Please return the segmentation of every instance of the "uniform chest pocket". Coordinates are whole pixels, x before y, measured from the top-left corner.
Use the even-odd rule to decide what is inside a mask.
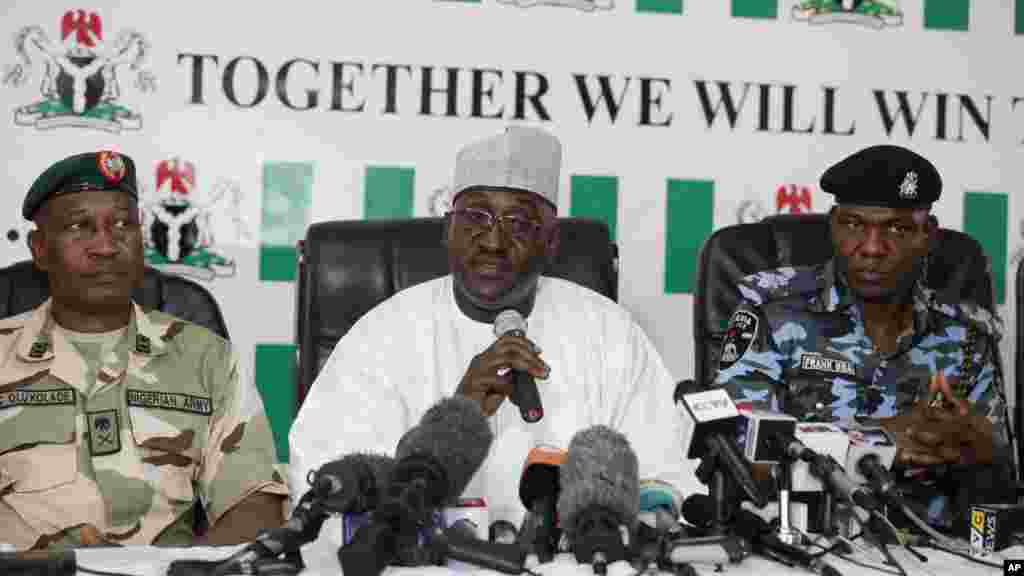
[[[194,497],[192,485],[202,458],[202,444],[206,436],[209,416],[153,407],[128,406],[128,412],[135,448],[147,472],[155,476],[158,489],[172,500],[191,501]]]
[[[73,388],[49,388],[45,389],[22,389],[3,393],[0,397],[0,491],[10,489],[16,492],[33,492],[45,490],[73,482],[78,474],[78,443],[76,439],[76,394]]]

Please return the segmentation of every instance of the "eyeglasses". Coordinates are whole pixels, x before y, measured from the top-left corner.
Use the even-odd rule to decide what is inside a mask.
[[[518,240],[525,241],[532,241],[541,229],[542,225],[524,217],[513,215],[505,215],[497,217],[485,210],[473,208],[466,208],[451,211],[458,223],[469,230],[473,237],[490,231],[497,222],[502,232]]]

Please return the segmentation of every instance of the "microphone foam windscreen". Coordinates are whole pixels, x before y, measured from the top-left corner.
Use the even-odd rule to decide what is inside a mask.
[[[389,477],[394,466],[394,461],[392,457],[374,453],[352,453],[331,461],[320,467],[316,473],[316,482],[329,487],[325,503],[328,508],[347,513],[362,513],[375,506],[379,499],[386,491]]]
[[[565,461],[560,470],[561,491],[559,495],[557,507],[560,527],[572,538],[578,515],[591,507],[596,506],[607,508],[617,515],[622,523],[632,528],[636,521],[639,505],[639,477],[637,457],[624,435],[605,426],[599,425],[579,431],[571,440]]]
[[[487,456],[493,439],[493,433],[477,402],[462,396],[453,396],[442,400],[427,410],[417,426],[410,429],[399,441],[396,451],[396,460],[400,461],[410,456],[425,456],[433,459],[444,469],[448,479],[448,498],[450,503],[459,497]]]

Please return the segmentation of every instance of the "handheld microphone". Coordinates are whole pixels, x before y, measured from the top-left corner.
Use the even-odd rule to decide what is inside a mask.
[[[735,404],[726,391],[721,388],[699,392],[686,393],[684,390],[696,388],[692,379],[678,383],[674,396],[681,417],[684,454],[689,459],[704,458],[708,455],[713,456],[740,488],[749,500],[760,508],[766,505],[767,499],[757,487],[748,464],[744,460],[735,442],[740,416]],[[710,474],[699,470],[702,482],[706,484],[710,481]]]
[[[529,423],[535,423],[542,419],[544,413],[538,389],[533,377],[528,373],[513,369],[512,374],[514,384],[512,393],[509,398],[512,403],[519,407],[522,419]],[[525,337],[527,324],[519,312],[513,309],[507,309],[498,314],[494,322],[494,334],[498,338],[508,334]]]
[[[521,476],[519,487],[520,500],[526,509],[530,511],[535,521],[533,525],[532,542],[524,542],[537,556],[540,563],[552,561],[559,536],[556,529],[556,504],[561,490],[560,469],[566,459],[566,452],[555,447],[537,446],[528,453]]]
[[[842,576],[836,569],[818,558],[797,547],[782,542],[774,533],[770,525],[759,516],[748,510],[741,509],[736,516],[734,532],[748,541],[753,552],[788,564],[795,564],[810,570],[822,576]],[[710,524],[715,504],[709,496],[701,494],[692,494],[683,505],[683,513],[685,521],[696,526]]]
[[[415,546],[418,527],[426,522],[432,510],[453,502],[459,497],[486,457],[493,440],[493,434],[478,404],[470,399],[457,396],[444,399],[427,410],[418,425],[412,428],[400,439],[396,451],[396,463],[388,479],[387,492],[374,513],[371,522],[358,530],[352,542],[340,549],[338,554],[344,573],[349,576],[378,576],[385,567],[398,557],[400,545]]]
[[[560,469],[561,489],[557,505],[557,511],[561,528],[571,542],[577,563],[591,563],[596,574],[604,574],[608,564],[627,558],[627,543],[623,541],[622,526],[631,531],[634,526],[639,508],[639,477],[637,457],[625,436],[607,427],[598,425],[577,432],[570,442],[565,462]]]
[[[0,552],[0,574],[12,576],[72,576],[76,574],[77,567],[75,551],[71,549],[58,551],[45,550],[18,552]]]

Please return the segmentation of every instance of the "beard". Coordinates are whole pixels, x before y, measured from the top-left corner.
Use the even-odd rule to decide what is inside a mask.
[[[525,269],[518,275],[514,282],[495,297],[491,298],[478,293],[471,288],[466,278],[467,272],[463,265],[452,265],[455,288],[459,294],[475,307],[490,311],[498,311],[510,308],[517,308],[529,301],[534,297],[540,275],[544,272],[548,264],[548,257],[544,254],[538,254],[533,256],[527,261]]]

